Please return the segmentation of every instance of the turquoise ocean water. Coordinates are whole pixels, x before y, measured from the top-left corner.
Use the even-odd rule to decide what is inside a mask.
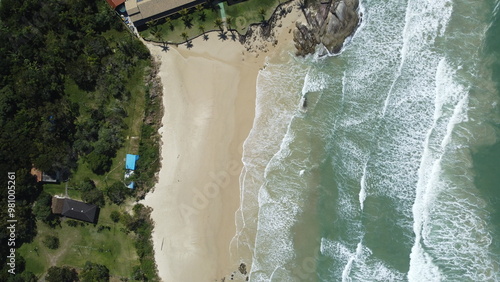
[[[361,0],[363,22],[338,56],[295,58],[292,50],[269,59],[267,66],[258,76],[256,117],[253,128],[244,145],[244,170],[240,178],[242,204],[237,214],[237,234],[233,240],[231,250],[233,257],[252,266],[249,281],[500,281],[500,0]],[[301,110],[304,95],[308,106]]]

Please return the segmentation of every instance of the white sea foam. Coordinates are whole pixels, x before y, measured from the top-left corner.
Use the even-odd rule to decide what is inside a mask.
[[[360,183],[360,189],[359,196],[360,208],[362,212],[364,208],[364,202],[366,198],[367,194],[366,189],[366,181],[367,167],[368,163],[367,161],[363,167],[363,172]]]
[[[341,242],[323,238],[321,240],[321,252],[323,255],[334,259],[336,265],[332,265],[332,272],[329,277],[324,277],[325,280],[338,280],[340,277],[344,282],[353,281],[402,281],[405,275],[387,265],[382,261],[374,257],[372,251],[360,242],[355,245],[353,249]],[[336,268],[344,264],[344,267],[339,268],[337,273]]]
[[[295,93],[300,91],[301,83],[306,71],[301,65],[301,61],[289,56],[289,61],[278,64],[267,63],[266,69],[260,71],[257,80],[257,87],[254,123],[249,135],[244,143],[242,160],[244,168],[240,177],[240,206],[236,214],[236,234],[231,243],[231,253],[233,260],[245,262],[250,268],[254,251],[259,209],[258,198],[259,190],[264,182],[264,171],[271,158],[279,148],[289,122],[295,111],[295,106],[298,98]]]

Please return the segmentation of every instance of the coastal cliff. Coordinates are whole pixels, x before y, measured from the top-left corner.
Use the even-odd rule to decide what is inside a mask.
[[[331,53],[338,53],[343,45],[345,39],[353,33],[358,25],[360,19],[357,13],[357,9],[359,4],[359,0],[306,0],[298,5],[304,14],[306,23],[299,22],[295,23],[297,28],[294,32],[294,40],[297,51],[297,55],[305,55],[314,53],[317,45],[321,44]]]

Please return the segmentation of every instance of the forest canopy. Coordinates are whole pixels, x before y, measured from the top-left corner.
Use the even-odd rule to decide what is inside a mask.
[[[124,106],[130,95],[124,86],[131,75],[132,70],[140,61],[149,59],[150,55],[146,47],[130,33],[123,36],[124,26],[104,0],[53,0],[49,1],[29,0],[0,0],[0,172],[6,184],[8,172],[16,172],[16,190],[17,244],[30,241],[36,234],[36,218],[32,211],[33,204],[41,192],[41,187],[30,174],[31,167],[35,167],[42,171],[70,171],[76,168],[79,159],[83,160],[95,174],[105,174],[110,168],[111,162],[124,140],[122,133],[126,126],[123,120],[128,115]],[[2,211],[0,238],[3,246],[7,246],[6,211]],[[44,220],[49,218],[45,211],[35,205],[37,216]],[[7,248],[0,248],[1,261],[4,268]],[[3,196],[0,205],[5,208],[7,199]],[[3,269],[2,275],[8,272]]]

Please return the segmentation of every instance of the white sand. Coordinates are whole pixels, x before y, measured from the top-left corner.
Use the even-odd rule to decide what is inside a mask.
[[[229,40],[220,41],[215,33],[211,33],[208,42],[200,38],[193,41],[193,48],[189,51],[185,46],[173,47],[165,53],[160,47],[148,45],[153,55],[161,60],[160,75],[164,91],[164,115],[160,132],[162,136],[162,165],[155,190],[147,195],[144,204],[153,207],[152,217],[155,222],[153,237],[156,261],[162,281],[218,281],[237,269],[239,262],[230,260],[229,245],[235,233],[235,213],[239,205],[239,177],[242,167],[241,159],[242,145],[252,126],[255,106],[256,80],[259,68],[263,67],[265,56],[273,52],[272,44],[267,44],[268,53],[249,52],[240,43]],[[281,34],[277,38],[285,44],[291,44],[291,24],[298,15],[295,11],[284,20]]]

